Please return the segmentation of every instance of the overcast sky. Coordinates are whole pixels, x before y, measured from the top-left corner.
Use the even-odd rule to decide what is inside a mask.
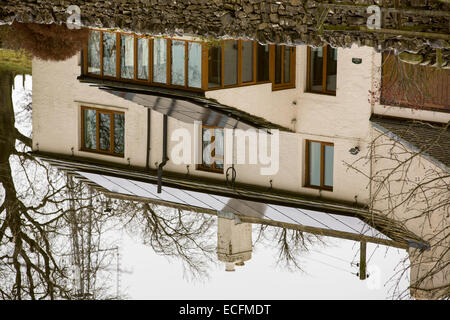
[[[183,278],[183,271],[180,262],[156,255],[152,249],[134,242],[125,237],[122,246],[122,268],[133,273],[122,275],[122,287],[133,299],[389,299],[392,294],[389,290],[395,282],[389,281],[400,261],[407,257],[406,251],[367,243],[367,260],[372,255],[368,265],[369,279],[362,281],[356,275],[358,267],[349,263],[359,261],[359,244],[353,241],[330,238],[325,238],[333,246],[308,253],[301,259],[305,272],[291,272],[276,266],[277,251],[256,245],[251,260],[241,267],[237,267],[235,272],[225,272],[223,262],[210,271],[210,279],[202,281],[189,281]],[[406,288],[408,284],[403,281],[401,288]]]

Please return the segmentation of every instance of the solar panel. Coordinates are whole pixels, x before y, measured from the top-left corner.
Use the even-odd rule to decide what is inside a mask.
[[[179,204],[198,207],[219,212],[230,213],[239,215],[292,224],[323,229],[332,230],[390,240],[390,239],[358,218],[354,217],[332,214],[318,211],[306,210],[286,206],[269,204],[216,195],[198,191],[193,191],[168,187],[164,187],[161,193],[157,193],[157,186],[151,183],[105,175],[95,174],[80,171],[76,172],[106,189],[112,192],[130,195],[156,200],[161,200],[175,204]]]

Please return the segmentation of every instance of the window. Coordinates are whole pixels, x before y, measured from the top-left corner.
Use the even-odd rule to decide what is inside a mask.
[[[331,143],[316,141],[312,141],[306,140],[306,151],[305,153],[306,157],[305,161],[306,165],[306,186],[309,187],[329,190],[333,190],[333,169],[334,145]]]
[[[224,42],[224,82],[224,86],[236,85],[238,82],[238,41],[234,40],[228,40]]]
[[[221,77],[222,79],[222,48],[218,46],[215,46],[208,49],[208,88],[214,88],[222,86]]]
[[[143,38],[138,38],[137,41],[137,78],[140,79],[147,80],[149,75],[149,39]]]
[[[327,46],[318,48],[308,47],[307,80],[307,90],[310,92],[336,95],[337,60],[337,49]]]
[[[105,76],[116,77],[116,33],[107,32],[103,32],[102,35],[103,35],[102,39],[103,47],[103,75]]]
[[[195,42],[188,42],[188,87],[198,88],[202,87],[201,79],[202,71],[202,44]]]
[[[81,150],[86,151],[104,153],[119,156],[124,156],[124,139],[125,121],[123,112],[104,110],[83,106],[81,109],[81,135],[82,141]]]
[[[248,85],[267,82],[271,80],[270,69],[274,70],[273,90],[291,88],[295,87],[295,47],[260,45],[253,41],[239,40],[227,40],[218,45],[208,48],[207,75],[207,89],[214,89]]]
[[[100,58],[101,56],[100,45],[100,41],[101,35],[100,31],[91,31],[89,35],[87,51],[88,51],[87,58],[87,71],[88,73],[100,75],[100,70],[101,62]]]
[[[153,81],[159,83],[167,83],[167,46],[166,39],[158,38],[153,40]]]
[[[202,126],[202,163],[198,167],[198,169],[216,172],[223,173],[224,165],[224,132],[223,128],[221,128],[210,126]]]
[[[241,47],[242,53],[242,63],[241,72],[242,82],[244,83],[253,82],[254,80],[254,58],[255,60],[254,53],[254,42],[252,41],[242,41],[242,49]]]
[[[120,53],[121,67],[120,74],[121,78],[130,79],[134,79],[134,37],[129,35],[120,35],[120,41],[121,47]]]
[[[272,90],[293,88],[295,84],[295,47],[268,45],[262,45],[250,40],[220,40],[209,43],[178,39],[154,38],[120,32],[90,30],[89,38],[83,51],[84,62],[83,74],[95,77],[111,79],[124,82],[131,82],[157,86],[164,86],[195,91],[202,91],[272,82]]]
[[[186,60],[185,55],[185,41],[172,40],[171,43],[171,82],[173,85],[184,86],[185,84],[185,64]]]
[[[256,60],[257,58],[256,67],[256,72],[257,74],[256,78],[257,82],[260,82],[269,81],[269,49],[270,49],[269,45],[265,45],[257,44],[256,47]]]
[[[295,86],[294,78],[295,66],[295,49],[296,48],[282,45],[280,46],[278,45],[274,47],[274,76],[273,89],[280,89],[291,88]]]

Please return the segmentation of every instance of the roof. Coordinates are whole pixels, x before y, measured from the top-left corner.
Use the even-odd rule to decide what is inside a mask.
[[[181,209],[220,215],[231,215],[244,222],[264,224],[299,230],[316,234],[360,241],[365,241],[403,248],[407,248],[410,242],[426,246],[425,242],[404,228],[399,223],[373,213],[362,207],[323,199],[315,199],[284,193],[277,190],[261,190],[256,187],[236,185],[232,188],[217,181],[213,182],[190,175],[165,172],[163,178],[163,191],[157,194],[157,174],[155,170],[103,163],[96,160],[37,152],[33,152],[34,155],[86,182],[111,197],[148,202]]]
[[[393,138],[401,142],[411,149],[415,152],[419,152],[439,166],[448,171],[450,164],[450,130],[449,126],[450,122],[446,124],[433,123],[424,121],[402,119],[398,118],[383,117],[377,116],[373,116],[370,120],[373,126]]]
[[[281,126],[233,107],[222,104],[212,99],[205,97],[203,92],[188,91],[170,88],[153,86],[144,86],[139,84],[108,80],[85,76],[79,76],[78,81],[92,84],[100,89],[119,97],[167,115],[184,122],[191,123],[198,121],[208,124],[226,128],[236,128],[245,130],[250,128],[261,129],[277,129],[283,131],[292,131],[289,129]]]

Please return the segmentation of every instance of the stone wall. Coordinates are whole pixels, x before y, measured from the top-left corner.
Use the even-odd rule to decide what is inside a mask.
[[[15,19],[21,22],[50,23],[64,23],[69,15],[65,12],[69,5],[76,4],[81,8],[82,22],[85,26],[116,28],[142,33],[171,35],[178,33],[206,37],[226,37],[255,39],[263,43],[278,43],[319,45],[325,42],[338,47],[350,47],[353,43],[375,47],[381,49],[394,49],[398,52],[408,51],[420,54],[435,61],[435,48],[443,48],[444,67],[450,59],[450,51],[448,39],[423,38],[412,35],[385,34],[348,29],[366,26],[367,16],[366,9],[368,5],[379,4],[381,0],[335,0],[323,22],[324,31],[318,30],[318,22],[325,6],[334,1],[304,0],[89,0],[84,1],[76,0],[2,0],[0,4],[0,22],[10,23]],[[449,35],[450,15],[445,13],[450,10],[450,5],[437,0],[399,0],[400,5],[410,12],[398,13],[383,13],[383,28],[400,29],[411,32],[417,31]],[[435,16],[425,15],[417,10],[432,11]],[[384,6],[393,4],[394,0],[384,0]],[[353,5],[343,7],[335,6],[341,2]]]

